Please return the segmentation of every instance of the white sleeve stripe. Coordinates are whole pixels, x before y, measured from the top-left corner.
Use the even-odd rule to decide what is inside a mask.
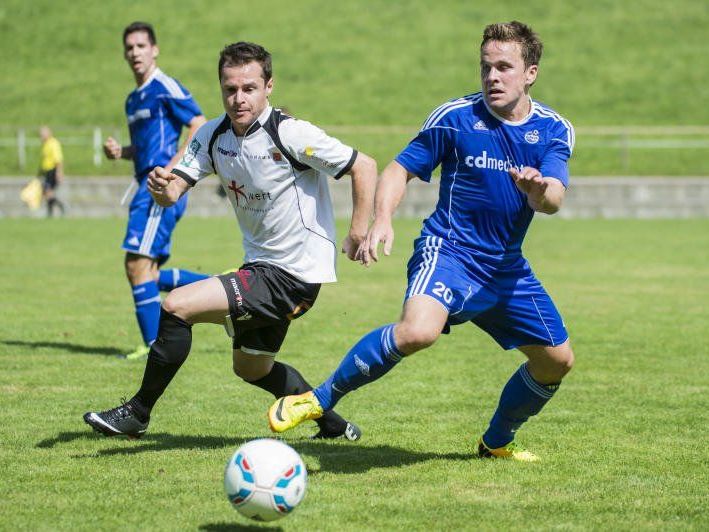
[[[181,99],[185,99],[189,96],[184,93],[178,83],[173,79],[161,72],[155,77],[166,89],[171,97]]]
[[[445,114],[447,108],[452,106],[470,102],[475,103],[480,99],[482,93],[476,93],[471,95],[451,101],[449,101],[436,108],[429,116],[422,126],[421,130],[427,129],[431,124],[434,121],[441,116],[441,112]]]
[[[436,115],[443,109],[451,105],[454,102],[446,102],[432,111],[424,122],[421,129],[422,130],[426,128],[428,124],[434,117]]]
[[[463,101],[453,105],[451,105],[441,112],[438,115],[435,119],[427,121],[427,123],[422,127],[421,131],[434,127],[449,113],[454,110],[462,108],[473,105],[477,101]]]
[[[534,113],[542,117],[551,118],[555,121],[563,123],[561,124],[566,128],[567,140],[562,142],[568,145],[570,151],[573,151],[575,144],[575,132],[573,127],[570,122],[557,113],[548,109],[542,108],[541,106],[535,105]]]

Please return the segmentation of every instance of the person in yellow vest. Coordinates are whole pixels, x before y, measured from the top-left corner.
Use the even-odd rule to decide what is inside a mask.
[[[39,176],[45,178],[42,187],[43,197],[47,203],[47,217],[52,217],[56,205],[64,216],[65,210],[64,204],[56,197],[56,190],[63,180],[64,175],[63,170],[63,155],[60,142],[53,135],[51,129],[47,126],[41,126],[39,131],[42,142]]]

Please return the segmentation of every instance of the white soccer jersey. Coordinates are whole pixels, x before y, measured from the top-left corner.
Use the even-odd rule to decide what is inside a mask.
[[[236,215],[242,232],[246,262],[263,261],[279,266],[304,282],[321,283],[336,281],[335,265],[337,249],[333,211],[326,177],[339,178],[351,168],[358,153],[307,121],[294,119],[269,106],[242,137],[236,136],[227,115],[206,123],[197,131],[183,157],[173,171],[192,185],[211,174],[218,174]]]

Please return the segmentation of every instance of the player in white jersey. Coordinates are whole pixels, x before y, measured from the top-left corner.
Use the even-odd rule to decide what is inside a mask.
[[[294,367],[274,361],[292,320],[302,316],[315,302],[321,283],[336,282],[335,265],[337,250],[333,212],[326,179],[352,175],[353,209],[350,230],[341,247],[350,260],[358,260],[372,213],[377,171],[375,160],[339,142],[308,122],[294,119],[271,107],[268,99],[273,87],[271,56],[263,47],[252,43],[240,42],[227,46],[220,55],[219,76],[225,114],[199,128],[180,163],[170,172],[158,166],[148,177],[148,188],[158,205],[171,206],[189,189],[210,174],[217,174],[236,214],[243,237],[245,263],[239,270],[173,290],[163,302],[158,337],[150,350],[141,388],[132,399],[108,411],[85,413],[84,420],[96,430],[108,436],[121,435],[140,437],[146,430],[152,408],[188,356],[191,345],[191,326],[196,323],[222,324],[233,339],[233,370],[244,380],[279,397],[313,389]],[[361,431],[332,411],[316,421],[320,427],[316,437],[358,439]]]

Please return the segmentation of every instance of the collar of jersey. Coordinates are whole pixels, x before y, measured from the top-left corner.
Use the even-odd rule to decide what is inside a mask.
[[[159,67],[156,66],[154,70],[147,80],[139,87],[134,90],[138,92],[142,90],[149,85],[158,74],[162,72]]]
[[[247,137],[257,132],[268,119],[272,111],[272,108],[269,104],[264,110],[257,118],[249,127],[245,132],[244,137]],[[231,129],[233,134],[238,137],[239,136],[234,129],[233,125],[231,125]]]
[[[507,125],[518,126],[523,124],[528,121],[532,114],[534,110],[535,104],[529,95],[527,95],[530,103],[530,110],[528,114],[522,119],[518,121],[511,121],[503,118],[494,112],[488,105],[483,95],[482,99],[485,107],[490,114],[499,121]]]

